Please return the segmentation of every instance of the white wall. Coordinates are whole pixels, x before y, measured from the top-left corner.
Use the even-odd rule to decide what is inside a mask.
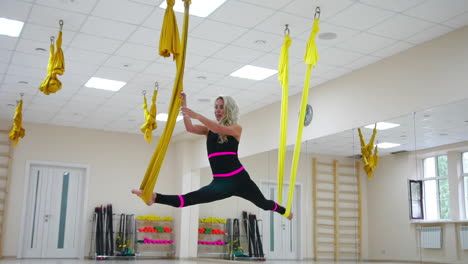
[[[138,188],[144,175],[146,168],[154,149],[157,138],[152,139],[154,143],[150,145],[143,139],[143,135],[110,132],[26,123],[22,126],[26,128],[26,137],[20,140],[19,145],[14,150],[11,172],[5,232],[4,236],[3,255],[8,256],[16,256],[21,222],[17,220],[22,217],[22,207],[24,196],[25,170],[26,160],[52,161],[56,162],[85,164],[90,166],[89,192],[86,213],[89,219],[96,206],[113,203],[114,213],[133,213],[139,215],[155,214],[162,216],[174,216],[172,208],[164,205],[146,206],[143,201],[130,193],[130,188]],[[180,184],[178,177],[174,172],[175,160],[175,151],[169,149],[156,185],[156,191],[161,190],[165,192],[174,193]],[[84,249],[83,255],[87,255],[89,251],[89,243]],[[83,232],[89,233],[89,225]],[[6,122],[1,122],[3,127]]]

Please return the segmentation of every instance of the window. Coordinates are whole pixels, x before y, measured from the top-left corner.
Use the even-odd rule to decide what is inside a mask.
[[[465,214],[464,218],[467,219],[468,219],[468,152],[464,152],[463,154],[462,152],[462,168],[463,186],[463,190],[465,209]]]
[[[449,202],[450,196],[449,191],[447,155],[442,155],[440,156],[431,157],[423,159],[423,177],[422,181],[423,185],[423,195],[425,218],[427,220],[450,219],[450,206]]]

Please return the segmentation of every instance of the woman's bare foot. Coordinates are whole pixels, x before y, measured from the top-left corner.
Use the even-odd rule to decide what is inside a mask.
[[[148,206],[151,206],[155,201],[157,195],[158,194],[154,193],[153,192],[152,197],[147,203]],[[138,196],[142,196],[140,195],[144,192],[142,190],[138,189],[133,189],[132,188],[131,193],[136,195]]]
[[[293,214],[291,211],[289,215],[287,218],[288,220],[292,220],[293,216]]]

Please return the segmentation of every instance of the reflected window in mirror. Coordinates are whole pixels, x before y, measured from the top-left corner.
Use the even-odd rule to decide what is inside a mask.
[[[422,188],[422,181],[411,180],[409,181],[410,193],[409,191],[410,199],[410,218],[413,219],[424,219],[423,205]]]
[[[436,156],[423,159],[423,190],[425,219],[428,220],[450,219],[450,206],[449,202],[450,198],[448,175],[448,163],[446,154],[440,156]]]
[[[462,174],[463,182],[463,191],[464,201],[465,217],[463,218],[468,219],[468,152],[464,152],[463,154],[462,152],[462,170],[463,176]]]

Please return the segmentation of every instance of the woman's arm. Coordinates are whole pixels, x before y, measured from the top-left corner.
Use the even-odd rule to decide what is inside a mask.
[[[188,116],[195,119],[199,120],[207,129],[212,131],[216,133],[220,133],[225,135],[229,135],[235,137],[239,142],[242,131],[242,127],[236,124],[228,126],[224,126],[197,113],[186,107],[181,109],[184,114],[184,116]]]
[[[188,132],[200,135],[207,135],[208,131],[207,127],[200,125],[193,125],[191,121],[191,117],[185,114],[184,113],[183,118],[185,127],[187,132]],[[186,98],[186,94],[183,92],[181,92],[181,96],[182,100],[181,107],[183,109],[187,107]]]

